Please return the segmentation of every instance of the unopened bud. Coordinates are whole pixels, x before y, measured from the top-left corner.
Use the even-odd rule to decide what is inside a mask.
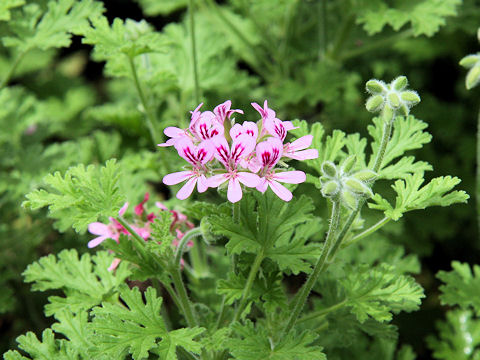
[[[384,98],[380,95],[375,95],[368,98],[365,107],[366,105],[366,109],[370,112],[375,112],[380,111],[384,103]]]
[[[470,55],[463,57],[459,63],[462,67],[469,68],[473,67],[475,65],[479,62],[480,62],[480,58],[479,54],[474,54],[476,55]]]
[[[377,177],[377,173],[374,172],[374,171],[366,169],[362,170],[361,170],[352,175],[352,177],[362,182],[363,182],[367,183],[373,180]]]
[[[417,104],[421,101],[420,97],[416,92],[411,90],[406,90],[408,91],[404,91],[400,94],[402,100],[412,106]]]
[[[374,80],[369,80],[366,84],[366,90],[370,93],[375,94],[379,94],[384,93],[387,89],[386,85],[383,81],[372,79]]]
[[[350,178],[344,182],[348,189],[355,193],[365,195],[373,196],[372,190],[364,183],[354,178]]]
[[[341,196],[341,200],[344,205],[353,210],[354,210],[357,205],[357,198],[354,194],[349,191],[345,189],[345,190],[342,191]]]
[[[466,79],[466,88],[469,89],[473,88],[474,87],[479,83],[480,79],[480,65],[476,65],[478,66],[474,66],[468,73]]]
[[[356,163],[357,158],[356,155],[352,155],[350,156],[344,160],[342,167],[342,168],[344,174],[348,173],[352,170]]]
[[[393,80],[390,87],[396,91],[400,91],[404,89],[408,84],[408,81],[406,77],[404,76],[400,76]]]
[[[400,107],[400,99],[397,93],[393,92],[390,92],[388,95],[388,100],[391,106],[396,109]]]
[[[329,177],[334,178],[337,176],[337,172],[336,167],[334,163],[330,161],[325,161],[322,165],[322,170],[323,174]]]
[[[332,180],[323,185],[321,191],[323,196],[326,197],[331,197],[335,196],[338,192],[340,187],[339,188],[339,184],[336,181]]]

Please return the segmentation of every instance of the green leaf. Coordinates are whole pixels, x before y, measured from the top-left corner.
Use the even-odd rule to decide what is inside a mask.
[[[57,322],[52,325],[52,329],[59,334],[63,334],[69,341],[73,349],[84,359],[89,358],[89,350],[92,348],[93,344],[91,340],[93,339],[91,330],[88,325],[88,315],[87,311],[82,311],[75,314],[67,310],[65,311],[60,311],[54,315],[58,322]]]
[[[405,0],[397,3],[398,7],[389,7],[386,3],[378,1],[365,2],[361,2],[362,7],[357,18],[357,23],[362,24],[365,30],[371,35],[380,32],[386,25],[390,25],[396,32],[406,24],[410,22],[414,36],[424,35],[431,36],[439,31],[440,27],[445,25],[447,17],[456,15],[458,6],[461,4],[461,0]]]
[[[469,198],[465,191],[451,191],[461,180],[456,177],[447,176],[434,178],[427,184],[422,186],[424,180],[423,173],[414,173],[416,174],[406,176],[404,180],[397,180],[392,187],[395,191],[397,195],[394,207],[377,193],[372,199],[374,203],[368,203],[370,208],[384,211],[384,215],[396,221],[403,216],[404,212],[420,209],[424,209],[430,206],[448,206],[457,203],[466,203]]]
[[[346,275],[346,278],[340,280],[343,286],[346,296],[347,302],[346,306],[350,307],[352,313],[357,317],[358,321],[363,322],[370,317],[380,322],[392,320],[392,312],[397,313],[401,311],[410,311],[417,310],[424,295],[422,287],[415,282],[414,278],[406,275],[399,275],[393,266],[384,264],[374,267],[362,265],[357,268],[350,268]]]
[[[445,322],[437,322],[436,326],[439,332],[438,337],[430,336],[427,339],[427,343],[430,349],[432,349],[434,358],[444,360],[476,360],[480,359],[480,320],[474,317],[471,311],[456,310],[447,312]]]
[[[268,191],[264,194],[246,195],[240,205],[240,224],[235,223],[230,215],[211,215],[212,230],[215,234],[226,236],[229,240],[225,247],[230,254],[255,253],[263,248],[264,255],[276,262],[281,269],[290,271],[296,274],[302,271],[308,271],[310,267],[307,260],[314,259],[319,252],[316,245],[306,243],[311,234],[306,227],[298,228],[302,224],[307,223],[316,230],[320,229],[317,225],[320,220],[311,214],[314,208],[311,200],[304,195],[287,203],[281,200],[272,191]],[[298,230],[298,237],[294,237],[294,232]]]
[[[127,269],[127,264],[120,264],[115,273],[109,272],[108,268],[113,260],[113,256],[103,251],[93,256],[86,254],[79,258],[76,249],[61,251],[57,257],[49,255],[28,266],[24,272],[25,282],[32,283],[32,290],[43,291],[54,289],[60,289],[65,293],[65,297],[53,296],[48,297],[50,304],[46,304],[45,311],[47,316],[66,310],[76,313],[94,306],[114,295],[115,290],[123,283],[130,273]]]
[[[62,232],[71,226],[78,232],[84,232],[90,223],[97,221],[99,217],[107,218],[111,216],[117,216],[118,212],[124,201],[123,196],[119,194],[118,185],[117,185],[120,175],[118,171],[119,166],[114,159],[106,162],[105,168],[92,165],[87,166],[81,165],[67,169],[63,178],[59,171],[46,176],[44,182],[49,190],[35,190],[26,195],[27,199],[22,205],[33,210],[48,206],[50,218],[56,219],[56,226]]]
[[[414,162],[414,158],[410,157],[406,158],[400,158],[397,163],[391,164],[394,160],[402,156],[408,151],[421,148],[425,144],[430,142],[432,137],[429,133],[423,130],[427,128],[428,124],[411,116],[405,117],[397,117],[395,121],[392,135],[387,146],[378,178],[391,179],[404,178],[409,174],[421,171],[431,170],[431,166],[424,162]],[[368,125],[368,131],[374,140],[371,144],[372,150],[372,155],[369,162],[369,168],[372,168],[375,157],[376,158],[381,142],[383,131],[383,120],[380,118],[373,118],[374,125]]]
[[[169,14],[180,9],[185,8],[188,4],[188,0],[164,0],[160,1],[154,0],[135,0],[140,5],[143,10],[143,13],[148,16],[168,15]]]
[[[99,15],[103,11],[103,7],[102,3],[92,0],[85,0],[81,1],[71,0],[52,0],[48,2],[48,10],[43,14],[41,7],[34,3],[26,5],[22,8],[22,14],[19,19],[15,19],[9,23],[9,29],[11,33],[3,38],[3,44],[8,47],[16,47],[21,54],[34,48],[45,50],[52,48],[68,47],[71,43],[72,34],[78,34],[78,30],[88,24],[88,20]]]
[[[40,341],[33,332],[29,332],[25,335],[21,335],[16,339],[19,344],[19,348],[31,355],[31,359],[39,360],[50,360],[54,359],[63,360],[79,360],[81,359],[78,353],[71,345],[69,341],[55,339],[53,331],[50,329],[45,329],[42,334],[42,340]],[[5,360],[28,360],[30,359],[21,355],[16,351],[10,351],[3,355]]]
[[[178,329],[168,332],[160,313],[162,299],[157,297],[156,290],[150,287],[144,294],[145,302],[142,297],[142,293],[137,288],[129,289],[126,285],[120,288],[120,297],[125,305],[121,304],[102,303],[101,307],[94,308],[92,312],[94,316],[91,325],[95,337],[99,339],[96,347],[91,354],[112,359],[120,359],[130,353],[135,360],[147,358],[152,350],[160,355],[160,359],[171,360],[177,360],[176,349],[179,345],[189,352],[197,354],[201,351],[201,344],[192,340],[205,330],[199,327]]]
[[[473,271],[467,263],[461,263],[455,260],[452,264],[452,271],[439,271],[436,277],[445,283],[438,288],[442,291],[440,298],[442,305],[458,305],[463,309],[473,308],[477,314],[480,314],[480,295],[478,291],[480,287],[480,266],[476,265],[473,266]]]
[[[11,15],[10,10],[16,7],[21,6],[25,4],[25,0],[3,0],[0,4],[0,21],[8,21],[11,19]]]
[[[298,335],[291,333],[278,341],[278,343],[273,343],[273,336],[269,336],[265,328],[258,324],[254,326],[252,322],[247,320],[245,326],[238,323],[233,324],[232,328],[237,335],[241,336],[241,339],[231,338],[226,341],[231,353],[235,359],[242,360],[262,360],[266,359],[275,360],[326,360],[326,356],[322,351],[321,347],[311,344],[316,340],[317,336],[310,332],[306,331]]]
[[[144,20],[139,22],[129,19],[124,21],[116,17],[110,27],[107,17],[101,16],[95,18],[91,19],[91,26],[84,26],[81,31],[83,36],[82,42],[86,44],[94,45],[93,59],[97,61],[106,61],[106,70],[109,75],[123,77],[123,76],[132,77],[131,71],[128,58],[132,59],[142,54],[150,53],[163,52],[167,50],[166,45],[170,42],[167,37],[154,31],[152,27]]]

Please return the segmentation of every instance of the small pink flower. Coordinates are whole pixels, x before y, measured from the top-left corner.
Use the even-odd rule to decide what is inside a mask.
[[[230,138],[235,139],[244,134],[251,136],[256,142],[258,135],[258,128],[257,124],[253,122],[245,121],[242,125],[238,124],[235,124],[230,130]]]
[[[291,158],[297,160],[303,160],[314,159],[318,158],[318,149],[311,149],[303,150],[307,148],[311,145],[313,139],[313,135],[307,135],[298,139],[291,143],[286,144],[284,148],[283,156]]]
[[[268,169],[273,168],[278,162],[282,156],[283,152],[283,145],[282,141],[278,138],[274,137],[271,137],[266,140],[259,143],[256,147],[256,155],[259,162],[263,168]]]
[[[93,239],[88,242],[88,248],[92,248],[97,246],[107,239],[110,238],[118,241],[119,233],[110,225],[112,224],[106,225],[99,222],[95,222],[88,225],[88,230],[91,234],[100,235]]]
[[[135,206],[134,211],[137,216],[141,216],[143,214],[144,210],[144,205],[149,199],[149,194],[147,191],[144,196],[144,199],[139,204]]]
[[[224,131],[223,124],[219,123],[214,113],[209,111],[205,111],[200,116],[190,128],[192,132],[198,139],[200,141],[208,140],[214,137],[219,135],[223,135]]]
[[[197,146],[193,145],[192,141],[188,139],[183,139],[174,145],[180,156],[193,165],[193,170],[177,172],[166,175],[163,179],[163,183],[167,185],[174,185],[187,180],[186,184],[177,192],[177,198],[183,200],[189,197],[196,185],[199,193],[205,192],[208,187],[203,167],[206,163],[212,159],[213,151],[210,143],[204,142]]]
[[[258,183],[260,179],[257,175],[247,172],[239,172],[237,167],[241,160],[252,152],[255,146],[255,141],[251,136],[243,134],[234,139],[230,150],[226,139],[219,137],[214,140],[215,152],[215,156],[225,167],[227,171],[226,173],[215,175],[206,180],[209,187],[217,187],[228,180],[229,181],[227,195],[228,200],[233,203],[239,201],[242,197],[242,190],[240,184],[241,183],[248,187],[255,187]]]
[[[238,113],[243,114],[243,111],[239,109],[231,109],[231,102],[232,101],[228,100],[223,103],[219,105],[214,108],[213,112],[215,115],[218,122],[223,125],[223,124],[226,119],[230,119],[231,115],[234,113]]]

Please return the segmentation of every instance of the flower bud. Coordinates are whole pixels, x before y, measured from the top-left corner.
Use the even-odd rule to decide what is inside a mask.
[[[352,170],[356,163],[357,158],[356,155],[351,155],[345,159],[343,163],[342,168],[344,174],[348,173]]]
[[[344,205],[353,210],[354,210],[357,205],[358,199],[357,201],[357,197],[354,194],[347,190],[343,190],[341,194],[341,200]]]
[[[338,183],[336,181],[332,180],[323,185],[321,191],[323,196],[326,197],[331,197],[335,196],[338,192],[340,187]]]
[[[471,68],[475,65],[480,61],[480,57],[479,54],[474,54],[476,55],[469,55],[461,59],[462,60],[458,63],[463,67],[467,68]]]
[[[384,102],[384,98],[380,95],[375,95],[368,98],[365,107],[366,105],[366,109],[370,112],[376,112],[380,110],[383,106]]]
[[[320,180],[320,182],[322,185],[329,181],[331,181],[331,178],[330,177],[322,176],[321,176],[319,180]]]
[[[416,105],[417,104],[421,101],[420,97],[416,92],[411,90],[406,90],[408,91],[403,91],[400,96],[402,100],[412,106]]]
[[[374,94],[380,94],[386,92],[387,88],[385,83],[383,81],[372,79],[373,80],[369,80],[366,84],[366,89],[369,93]]]
[[[336,167],[334,163],[330,161],[325,161],[322,165],[322,173],[326,176],[333,178],[334,178],[337,176],[337,172]]]
[[[406,77],[404,76],[400,76],[393,80],[390,87],[396,91],[401,91],[408,85],[408,81]]]
[[[388,105],[386,105],[383,109],[382,114],[382,118],[383,116],[384,121],[391,121],[395,114],[394,110]]]
[[[361,170],[352,175],[352,177],[362,182],[363,182],[367,183],[373,180],[377,177],[377,173],[374,172],[374,171],[366,169],[362,170]]]
[[[359,194],[373,196],[373,193],[371,189],[364,183],[354,178],[348,178],[344,183],[347,188],[352,192]]]
[[[390,92],[388,95],[388,100],[391,106],[396,109],[400,107],[400,99],[397,93],[395,92]]]
[[[468,90],[474,87],[479,83],[480,79],[480,64],[475,66],[468,72],[466,79],[466,87]]]

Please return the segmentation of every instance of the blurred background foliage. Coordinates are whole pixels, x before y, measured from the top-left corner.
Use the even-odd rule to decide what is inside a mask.
[[[0,7],[0,76],[3,80],[0,96],[0,294],[0,353],[12,346],[13,338],[27,330],[40,330],[48,326],[42,312],[43,294],[31,293],[20,275],[27,265],[43,255],[72,247],[86,252],[87,235],[67,231],[62,233],[55,230],[45,211],[33,213],[20,208],[24,195],[40,184],[46,174],[77,164],[103,163],[112,156],[121,160],[123,189],[133,203],[140,201],[147,189],[159,200],[170,198],[169,192],[160,180],[176,161],[172,150],[157,151],[155,144],[162,141],[162,129],[168,125],[187,126],[188,112],[198,105],[197,96],[206,110],[229,98],[236,108],[246,109],[246,118],[256,118],[248,103],[267,99],[282,120],[302,119],[323,124],[328,133],[335,128],[351,133],[359,132],[364,136],[371,117],[364,109],[365,93],[363,85],[370,78],[390,79],[405,74],[423,99],[415,111],[415,116],[427,122],[434,141],[419,152],[418,157],[434,165],[437,176],[449,174],[463,179],[462,188],[475,195],[476,124],[479,102],[478,92],[467,93],[464,84],[464,73],[457,64],[462,57],[477,50],[476,31],[480,24],[480,4],[475,0],[277,0],[194,0],[199,95],[195,94],[194,71],[187,0],[127,0],[103,1],[103,12],[110,24],[117,18],[124,20],[101,34],[111,39],[109,48],[86,29],[82,21],[87,18],[97,29],[104,25],[97,18],[102,11],[102,3],[97,3],[96,13],[72,23],[47,25],[49,32],[34,26],[49,9],[47,0],[10,0]],[[439,304],[436,272],[449,268],[453,259],[473,264],[480,262],[474,198],[469,204],[447,208],[431,208],[419,215],[408,213],[401,222],[385,227],[388,241],[420,259],[422,269],[417,278],[428,295],[420,312],[398,316],[394,322],[400,329],[400,342],[411,344],[421,359],[429,359],[430,353],[423,340],[434,331],[434,321],[443,318],[445,309]],[[50,36],[67,33],[64,45],[48,45]],[[357,353],[372,351],[383,346],[375,343],[372,348],[356,349]],[[125,53],[133,52],[134,73]],[[410,359],[408,348],[401,353],[397,358]],[[298,189],[312,196],[313,187]],[[146,118],[152,122],[153,132],[146,124]],[[135,85],[136,76],[143,93]],[[378,353],[394,353],[389,348]],[[212,195],[200,195],[202,201]]]

